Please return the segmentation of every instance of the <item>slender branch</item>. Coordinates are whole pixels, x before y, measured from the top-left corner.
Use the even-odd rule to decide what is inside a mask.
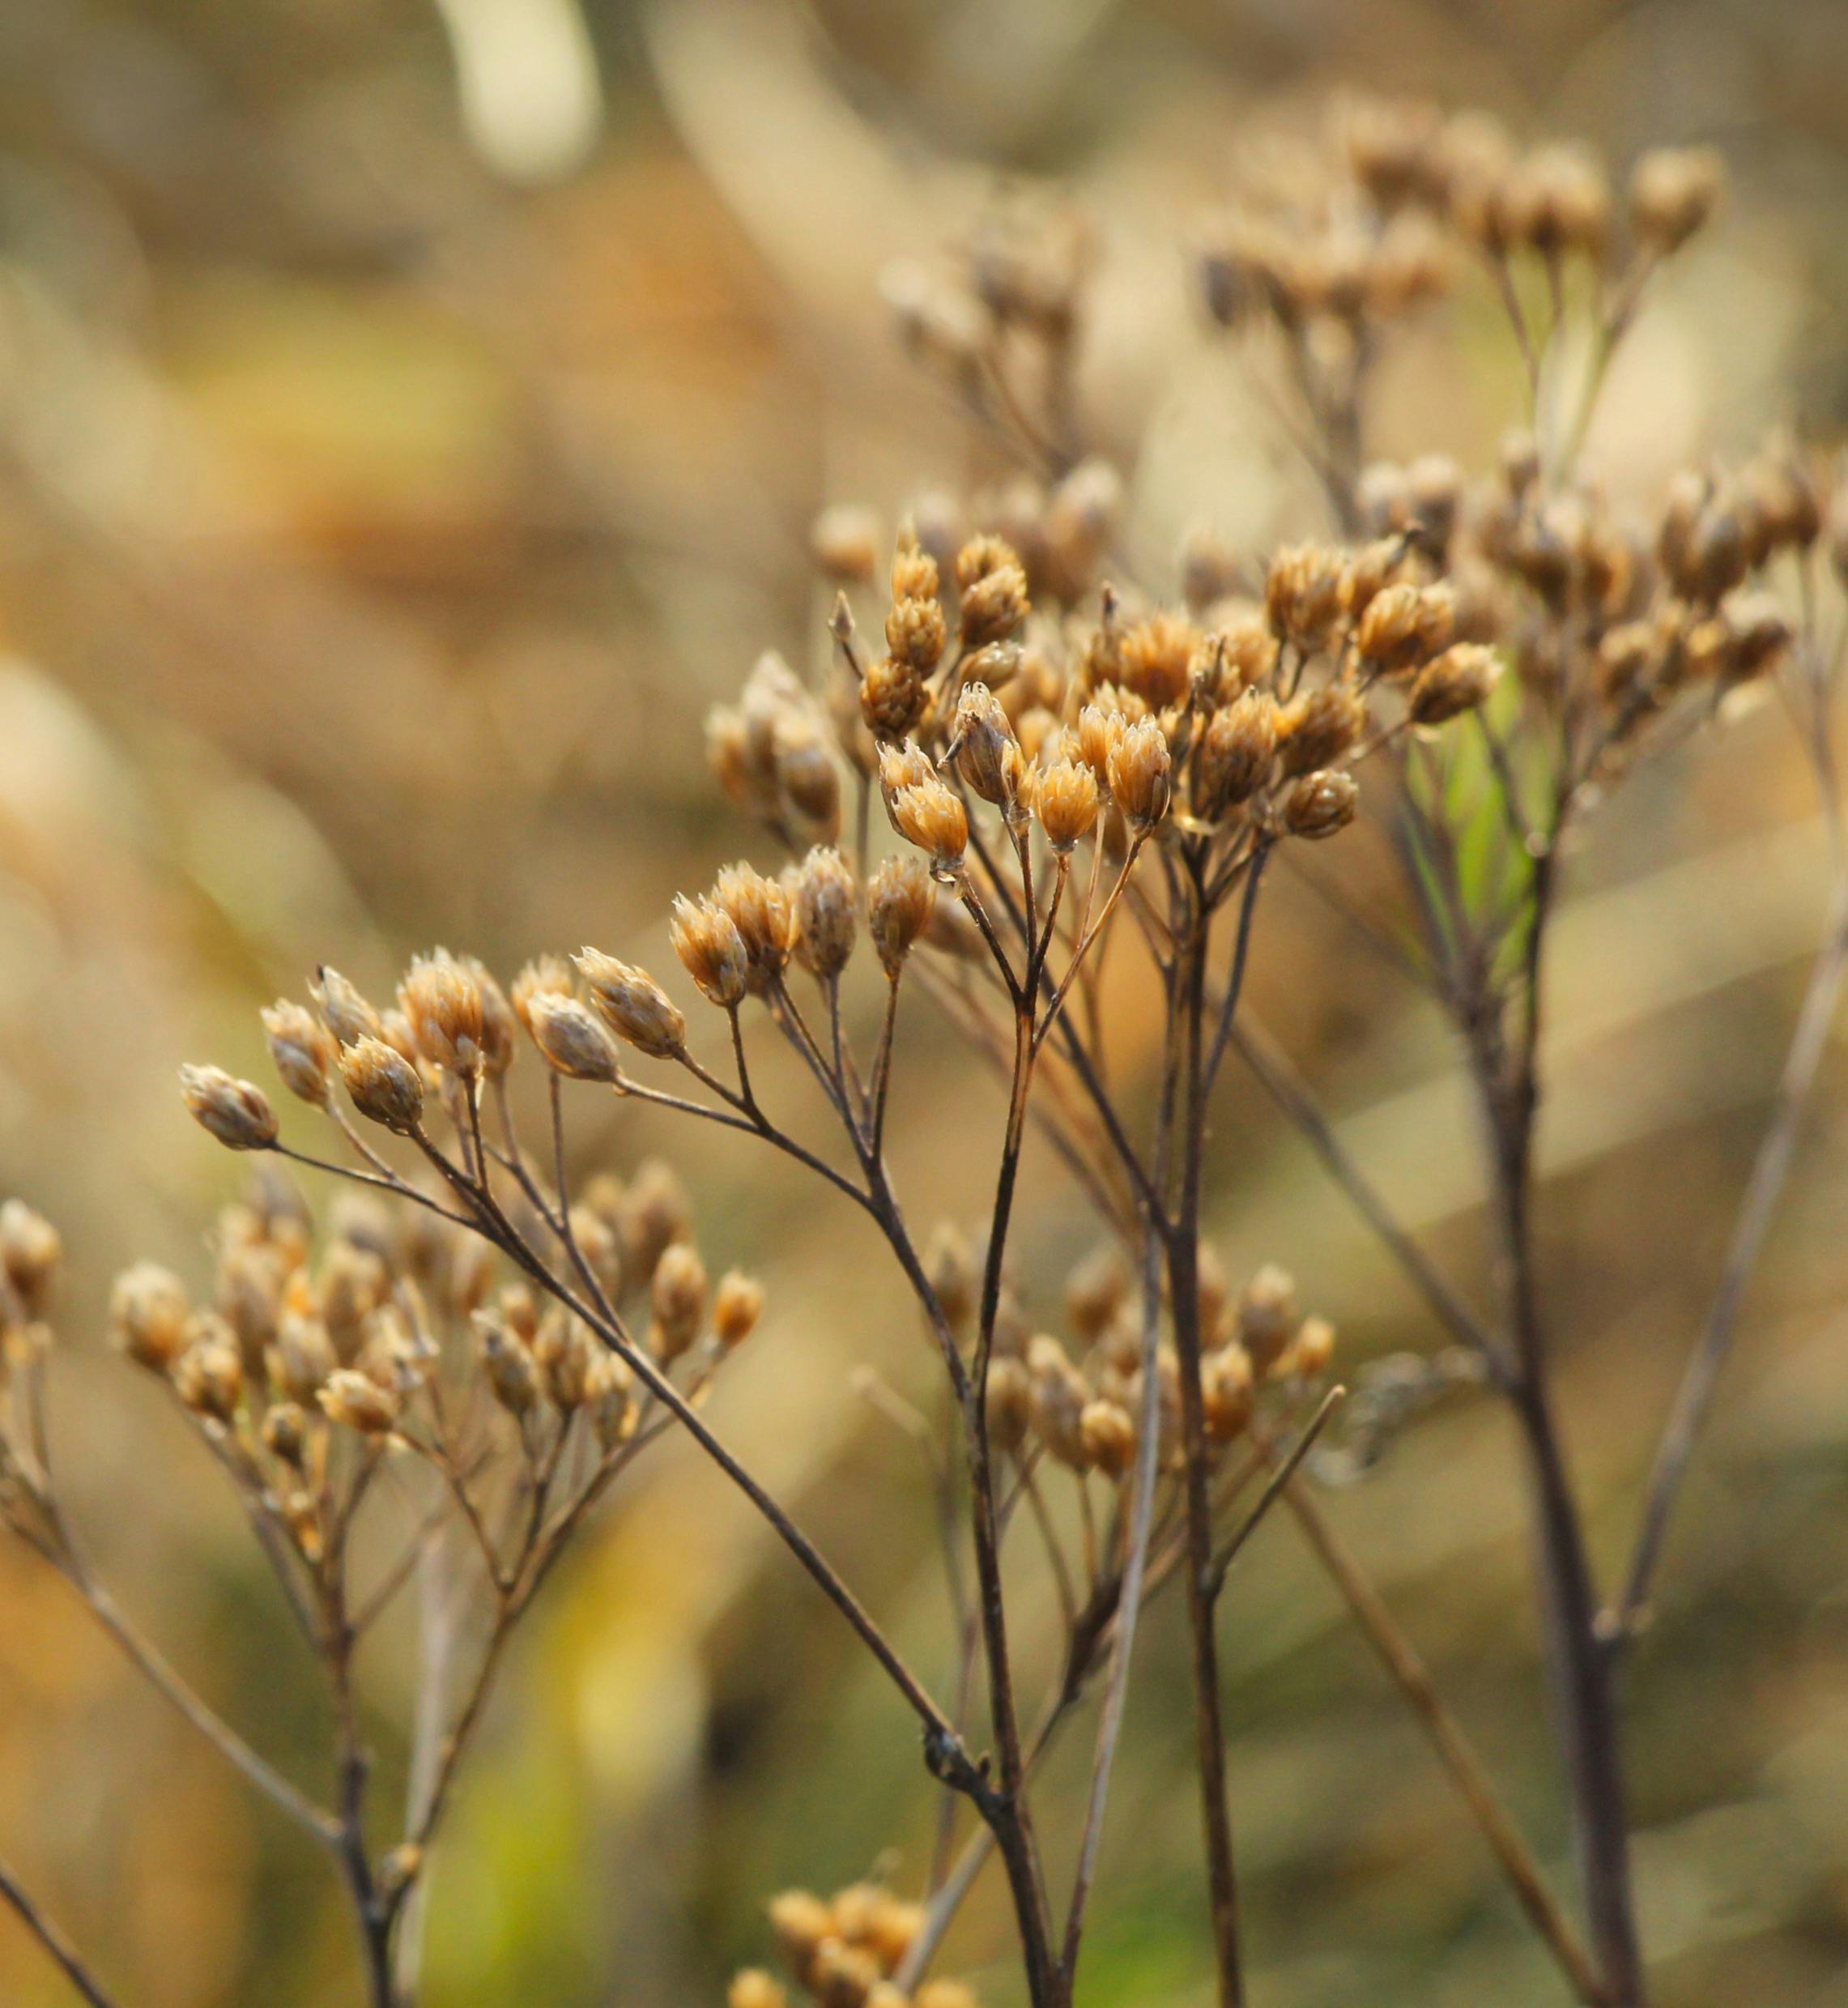
[[[115,2008],[115,2004],[64,1933],[23,1888],[15,1873],[0,1860],[0,1894],[91,2008]]]

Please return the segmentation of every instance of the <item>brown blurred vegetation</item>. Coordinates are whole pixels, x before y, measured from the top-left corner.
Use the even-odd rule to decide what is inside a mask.
[[[1097,235],[1098,321],[1082,364],[1086,418],[1131,483],[1129,537],[1170,580],[1180,534],[1209,518],[1255,550],[1313,522],[1314,497],[1264,414],[1195,323],[1184,259],[1236,138],[1288,129],[1352,81],[1484,103],[1522,130],[1583,134],[1623,158],[1645,143],[1709,139],[1735,176],[1729,214],[1651,304],[1614,385],[1592,458],[1646,488],[1670,467],[1786,420],[1825,442],[1848,422],[1848,15],[1836,0],[8,0],[0,10],[0,1183],[58,1217],[75,1270],[66,1324],[90,1333],[109,1274],[141,1253],[185,1266],[230,1175],[172,1090],[177,1062],[204,1051],[253,1070],[254,1008],[322,957],[378,981],[436,939],[503,969],[585,939],[654,952],[669,893],[748,842],[705,782],[700,720],[763,646],[811,650],[821,633],[807,527],[824,499],[907,497],[984,466],[964,424],[892,349],[879,305],[881,267],[950,241],[999,186],[1057,177]],[[928,1834],[909,1734],[885,1694],[717,1480],[675,1447],[560,1585],[507,1682],[434,1881],[432,2003],[716,2001],[730,1966],[760,1953],[764,1894],[786,1882],[831,1887]],[[1833,1056],[1678,1538],[1660,1622],[1633,1666],[1629,1704],[1646,1929],[1666,2003],[1848,2002],[1848,1064]],[[1607,1563],[1622,1553],[1639,1465],[1718,1266],[1721,1242],[1814,936],[1825,872],[1794,750],[1767,710],[1650,773],[1607,824],[1561,937],[1545,1236],[1558,1269],[1573,1445]],[[1273,2006],[1552,2002],[1558,1982],[1530,1946],[1472,1835],[1355,1635],[1281,1525],[1254,1547],[1228,1605],[1236,1801],[1259,1997]],[[147,2008],[353,1997],[345,1924],[318,1862],[140,1692],[60,1585],[0,1550],[0,1840]],[[731,1432],[902,1635],[928,1641],[940,1616],[935,1544],[922,1474],[847,1387],[864,1353],[921,1387],[926,1366],[905,1314],[869,1329],[877,1251],[740,1151],[675,1137],[721,1258],[763,1267],[773,1294],[764,1337],[721,1398]],[[232,1509],[151,1395],[99,1341],[62,1367],[60,1425],[79,1512],[107,1571],[195,1680],[270,1749],[314,1748],[313,1685],[241,1544]],[[1550,1852],[1563,1846],[1501,1425],[1464,1402],[1425,1422],[1335,1508]],[[1252,998],[1341,1112],[1403,1212],[1467,1266],[1480,1222],[1464,1107],[1439,1027],[1360,960],[1323,908],[1285,884],[1262,927]],[[1194,1999],[1199,1893],[1177,1612],[1151,1632],[1108,1843],[1088,1997],[1099,2003]],[[1233,1273],[1274,1256],[1314,1290],[1355,1356],[1429,1345],[1434,1335],[1312,1166],[1253,1095],[1229,1106],[1214,1142],[1223,1244]],[[1505,410],[1509,363],[1484,318],[1460,381],[1415,339],[1395,361],[1376,443],[1482,462]],[[974,1068],[921,1020],[896,1113],[922,1212],[961,1203],[962,1140],[992,1099]],[[1026,1295],[1050,1292],[1084,1243],[1044,1162],[1018,1257]],[[34,1948],[0,1916],[0,2001],[59,1999]],[[585,1123],[583,1148],[629,1161],[663,1140],[645,1114]],[[981,1902],[958,1929],[960,1963],[978,1974],[1003,1921]]]

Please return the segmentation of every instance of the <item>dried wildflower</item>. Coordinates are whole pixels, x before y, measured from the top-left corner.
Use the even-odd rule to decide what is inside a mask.
[[[722,1278],[713,1298],[712,1319],[714,1333],[722,1345],[729,1350],[744,1342],[756,1328],[762,1312],[765,1294],[761,1282],[741,1271],[733,1268]]]
[[[1308,654],[1319,650],[1329,638],[1340,616],[1343,567],[1338,554],[1322,546],[1304,545],[1280,550],[1271,560],[1266,574],[1265,602],[1267,615],[1275,636]]]
[[[1201,1383],[1207,1433],[1214,1441],[1231,1441],[1241,1433],[1250,1420],[1254,1402],[1254,1363],[1245,1346],[1237,1342],[1216,1349],[1201,1362]]]
[[[670,940],[680,961],[704,995],[711,1002],[726,1009],[735,1008],[746,996],[748,960],[742,936],[729,914],[706,898],[694,902],[682,895],[675,898],[670,928]]]
[[[679,1240],[664,1249],[654,1271],[650,1300],[653,1319],[649,1341],[657,1358],[666,1364],[683,1354],[696,1340],[709,1303],[707,1277],[703,1261],[690,1243]]]
[[[977,650],[1006,639],[1018,631],[1031,610],[1026,573],[1009,552],[1009,556],[964,586],[959,609],[959,633],[964,648]]]
[[[1481,706],[1495,687],[1502,664],[1493,650],[1478,643],[1457,643],[1427,663],[1416,676],[1408,699],[1408,712],[1414,723],[1426,727],[1439,725]]]
[[[527,961],[515,978],[510,990],[510,1004],[517,1019],[531,1034],[530,1006],[534,998],[541,995],[566,996],[574,994],[575,986],[570,966],[560,957],[547,953]]]
[[[289,1400],[305,1408],[315,1403],[321,1388],[339,1366],[339,1358],[326,1328],[319,1318],[291,1312],[282,1319],[269,1365],[271,1380]]]
[[[711,897],[713,904],[730,918],[743,943],[747,961],[747,987],[752,995],[760,995],[775,987],[788,962],[794,941],[797,919],[789,896],[783,886],[744,863],[725,868],[717,876]]]
[[[41,1317],[47,1307],[62,1251],[62,1239],[55,1227],[36,1211],[15,1198],[0,1204],[0,1268],[28,1319]]]
[[[362,1115],[401,1134],[414,1133],[421,1121],[424,1088],[416,1068],[394,1048],[376,1037],[363,1036],[343,1048],[339,1059],[342,1078],[350,1098]]]
[[[1380,676],[1394,676],[1413,671],[1448,645],[1454,627],[1454,595],[1448,585],[1420,586],[1406,582],[1387,586],[1371,600],[1356,629],[1356,646],[1365,661]]]
[[[1033,1384],[1028,1369],[1023,1360],[1005,1355],[990,1361],[985,1396],[986,1425],[993,1446],[1003,1452],[1016,1452],[1025,1440],[1033,1421]]]
[[[286,1088],[310,1106],[326,1107],[331,1092],[331,1076],[339,1047],[332,1034],[304,1006],[281,999],[261,1015],[273,1062]]]
[[[185,1345],[189,1307],[184,1288],[177,1277],[160,1266],[146,1262],[135,1264],[117,1278],[112,1291],[110,1313],[116,1341],[130,1358],[157,1373],[166,1373]]]
[[[516,1418],[523,1417],[533,1409],[539,1397],[539,1373],[530,1348],[504,1317],[483,1310],[473,1313],[477,1353],[491,1391],[500,1405]]]
[[[1157,721],[1146,718],[1127,728],[1109,757],[1109,786],[1112,799],[1133,829],[1142,834],[1152,829],[1167,812],[1170,799],[1172,758],[1167,740]]]
[[[568,1414],[588,1403],[592,1390],[592,1366],[599,1353],[596,1343],[585,1328],[556,1306],[540,1325],[531,1345],[531,1357],[549,1400],[561,1413]]]
[[[1231,704],[1215,712],[1208,722],[1194,757],[1192,808],[1196,816],[1215,822],[1233,808],[1245,801],[1264,784],[1279,741],[1278,706],[1267,692],[1253,689],[1243,691]]]
[[[935,903],[935,889],[926,870],[916,858],[907,855],[884,859],[872,876],[867,895],[868,930],[887,975],[896,979],[907,956],[928,927]]]
[[[1203,648],[1202,637],[1190,622],[1171,614],[1160,613],[1125,628],[1118,643],[1118,681],[1156,710],[1178,703],[1187,691],[1194,665]]]
[[[379,1013],[347,978],[330,966],[321,965],[309,989],[325,1028],[343,1047],[367,1037],[377,1038],[382,1034]]]
[[[1033,808],[1054,853],[1069,854],[1096,825],[1099,806],[1099,791],[1096,778],[1089,767],[1062,755],[1034,774],[1031,791]]]
[[[364,1373],[343,1368],[331,1374],[317,1396],[322,1409],[334,1422],[370,1439],[387,1435],[396,1425],[400,1405],[397,1396],[381,1387]]]
[[[1601,252],[1608,234],[1612,203],[1610,190],[1602,166],[1588,148],[1562,141],[1536,148],[1521,160],[1498,194],[1501,232],[1509,243],[1526,246],[1548,258],[1575,252],[1594,257]]]
[[[625,1273],[639,1284],[651,1279],[663,1251],[674,1243],[687,1238],[692,1232],[692,1206],[688,1193],[672,1166],[660,1158],[649,1158],[638,1168],[620,1204],[618,1226]]]
[[[481,1072],[484,1064],[485,1012],[480,987],[472,974],[445,949],[415,957],[398,990],[398,1003],[407,1020],[419,1053],[430,1065],[465,1078]]]
[[[908,661],[892,654],[873,661],[863,675],[859,692],[860,711],[866,724],[879,740],[905,740],[918,727],[929,706],[930,693],[925,675]]]
[[[506,993],[481,960],[471,956],[460,958],[464,972],[475,982],[481,1000],[483,1027],[481,1042],[483,1069],[491,1080],[502,1077],[512,1066],[517,1050],[519,1020]]]
[[[586,946],[573,959],[588,991],[590,1004],[611,1030],[651,1058],[672,1058],[685,1050],[685,1018],[651,976],[639,968]],[[565,1066],[555,1060],[562,1071],[590,1078],[606,1077],[595,1071],[585,1076],[576,1064]]]
[[[639,1423],[639,1409],[634,1396],[632,1376],[628,1366],[612,1353],[598,1349],[592,1357],[587,1371],[584,1404],[600,1445],[607,1452],[630,1439]]]
[[[777,1895],[768,1906],[768,1919],[786,1962],[798,1977],[807,1979],[819,1948],[832,1936],[832,1907],[809,1891],[794,1890]]]
[[[1082,1372],[1071,1361],[1059,1340],[1052,1334],[1040,1334],[1028,1341],[1024,1358],[1031,1383],[1033,1428],[1049,1454],[1058,1462],[1082,1473],[1089,1461],[1082,1430],[1082,1415],[1091,1398],[1091,1391]]]
[[[210,1316],[194,1322],[190,1341],[172,1367],[171,1376],[176,1393],[184,1405],[194,1413],[224,1426],[231,1423],[236,1414],[243,1393],[244,1375],[239,1353],[228,1327]]]
[[[1336,1337],[1333,1325],[1323,1317],[1312,1316],[1304,1319],[1281,1364],[1289,1372],[1307,1379],[1317,1379],[1326,1372],[1332,1361]]]
[[[1718,204],[1725,181],[1723,163],[1716,151],[1705,147],[1658,148],[1641,155],[1633,170],[1629,189],[1629,217],[1638,237],[1660,254],[1672,254],[1705,225]]]
[[[895,828],[908,841],[930,854],[934,869],[939,876],[952,876],[960,869],[969,840],[967,812],[960,796],[934,775],[900,789],[888,798],[888,812]]]
[[[304,1418],[302,1409],[292,1400],[275,1403],[265,1412],[259,1434],[263,1444],[273,1456],[291,1469],[299,1470],[303,1467],[306,1450]]]
[[[189,1113],[221,1144],[233,1150],[266,1150],[275,1146],[279,1130],[275,1114],[265,1094],[251,1082],[236,1079],[216,1066],[185,1065],[179,1070],[183,1096]]]
[[[1128,1412],[1118,1404],[1107,1400],[1093,1400],[1084,1406],[1080,1416],[1080,1435],[1087,1462],[1109,1479],[1121,1479],[1134,1463],[1136,1439],[1135,1425]]]
[[[542,993],[529,1000],[529,1019],[532,1036],[543,1057],[556,1072],[570,1078],[606,1084],[616,1082],[620,1073],[618,1048],[598,1017],[576,999]]]
[[[815,847],[792,872],[790,885],[795,917],[795,956],[809,973],[824,981],[837,977],[850,958],[857,932],[858,894],[852,872],[837,849]]]
[[[1358,805],[1358,788],[1352,777],[1337,770],[1314,772],[1297,781],[1284,800],[1282,814],[1284,828],[1292,834],[1315,840],[1337,833],[1353,820]]]
[[[1367,727],[1365,700],[1349,685],[1335,683],[1304,693],[1279,710],[1275,718],[1280,763],[1284,774],[1292,778],[1315,769],[1332,765],[1357,744]]]
[[[1239,1298],[1237,1311],[1238,1336],[1260,1375],[1267,1373],[1288,1345],[1298,1323],[1295,1284],[1288,1273],[1275,1264],[1267,1264],[1253,1276]]]

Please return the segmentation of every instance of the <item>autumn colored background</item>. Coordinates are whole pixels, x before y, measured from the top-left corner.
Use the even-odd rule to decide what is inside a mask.
[[[1242,139],[1305,126],[1343,83],[1488,104],[1522,133],[1720,145],[1735,173],[1728,211],[1653,298],[1613,383],[1590,459],[1620,493],[1784,422],[1825,445],[1848,431],[1848,15],[1835,0],[7,0],[0,9],[0,1182],[60,1221],[71,1257],[55,1424],[81,1527],[117,1590],[206,1693],[284,1763],[315,1761],[320,1702],[215,1472],[100,1332],[109,1277],[138,1254],[202,1275],[203,1232],[236,1171],[184,1118],[172,1081],[182,1058],[262,1071],[255,1009],[326,957],[381,989],[410,951],[441,940],[500,969],[585,941],[659,961],[667,898],[753,842],[705,779],[700,720],[767,645],[805,660],[823,639],[806,531],[823,501],[862,499],[884,512],[983,466],[980,443],[891,341],[879,278],[892,259],[948,245],[1001,190],[1059,182],[1095,233],[1098,279],[1079,382],[1089,436],[1126,469],[1128,549],[1159,580],[1202,520],[1260,552],[1316,524],[1313,490],[1190,293],[1188,249]],[[428,1963],[432,2006],[716,2003],[732,1966],[764,1954],[763,1897],[922,1858],[930,1813],[908,1721],[738,1499],[676,1443],[654,1456],[522,1638],[435,1873]],[[1848,1071],[1835,1051],[1629,1690],[1643,1913],[1665,2004],[1848,2003]],[[1826,864],[1800,761],[1772,706],[1650,772],[1603,826],[1561,927],[1544,1240],[1556,1277],[1571,1443],[1604,1565],[1622,1555],[1652,1433],[1703,1307],[1820,917]],[[1420,1739],[1282,1523],[1243,1559],[1224,1609],[1254,1998],[1267,2008],[1552,2004],[1561,1993]],[[347,1923],[322,1863],[133,1680],[61,1583],[0,1545],[0,1845],[143,2008],[334,2007],[356,1998]],[[717,1404],[724,1424],[916,1652],[942,1639],[942,1595],[925,1473],[850,1383],[858,1361],[917,1392],[931,1368],[864,1228],[747,1152],[595,1102],[578,1119],[584,1161],[672,1149],[696,1188],[709,1252],[764,1273],[772,1311]],[[1503,1424],[1459,1398],[1333,1505],[1544,1845],[1563,1845]],[[1300,888],[1280,880],[1261,919],[1250,1004],[1316,1078],[1406,1217],[1467,1273],[1481,1237],[1472,1140],[1443,1032]],[[1100,2008],[1205,2001],[1179,1611],[1147,1633],[1086,1972]],[[1215,1131],[1215,1221],[1231,1270],[1281,1259],[1357,1360],[1437,1338],[1300,1146],[1241,1084]],[[1487,298],[1466,290],[1388,369],[1374,450],[1489,454],[1517,380]],[[893,1113],[903,1178],[925,1218],[962,1209],[1000,1115],[988,1080],[919,1013]],[[1017,1259],[1022,1294],[1050,1305],[1084,1225],[1052,1161],[1035,1160]],[[0,1914],[0,2002],[49,2008],[62,1985]],[[1000,1908],[973,1904],[950,1963],[978,1979],[1003,1945]],[[384,1656],[381,1736],[411,1665]]]

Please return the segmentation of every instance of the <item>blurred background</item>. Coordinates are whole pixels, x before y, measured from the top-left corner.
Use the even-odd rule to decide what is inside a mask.
[[[667,899],[756,843],[709,784],[700,720],[759,650],[806,663],[824,642],[807,527],[825,501],[854,499],[890,523],[919,491],[978,464],[963,420],[897,352],[879,292],[893,258],[952,247],[986,203],[1056,185],[1088,222],[1097,258],[1095,310],[1080,359],[1083,419],[1124,468],[1129,548],[1171,585],[1182,534],[1202,520],[1258,552],[1315,525],[1314,494],[1189,290],[1187,251],[1256,130],[1305,129],[1347,83],[1488,105],[1521,134],[1582,135],[1624,161],[1641,145],[1709,140],[1726,151],[1735,192],[1718,227],[1653,295],[1590,445],[1614,483],[1751,446],[1769,424],[1831,444],[1848,425],[1848,14],[1837,0],[7,0],[0,6],[0,1181],[60,1222],[72,1266],[56,1389],[59,1447],[100,1566],[190,1677],[304,1777],[318,1763],[319,1699],[215,1473],[102,1337],[100,1308],[114,1270],[156,1256],[196,1279],[234,1166],[186,1122],[172,1089],[185,1058],[264,1076],[255,1009],[326,958],[382,991],[408,953],[437,940],[492,964],[590,940],[659,962]],[[726,1975],[767,1950],[760,1904],[792,1882],[827,1889],[929,1845],[914,1737],[834,1622],[695,1457],[669,1445],[523,1635],[433,1882],[428,1999],[434,2006],[721,1999]],[[1807,780],[1773,707],[1640,779],[1603,825],[1561,936],[1546,1238],[1553,1253],[1565,1401],[1601,1564],[1614,1568],[1633,1524],[1637,1486],[1716,1273],[1819,923],[1827,868]],[[1665,2004],[1848,2002],[1848,1066],[1834,1053],[1629,1692],[1646,1932]],[[1322,1580],[1280,1520],[1241,1564],[1227,1606],[1234,1793],[1263,2007],[1551,2003],[1562,1997],[1447,1788]],[[358,1998],[347,1924],[326,1867],[151,1698],[57,1580],[0,1545],[0,1847],[144,2008]],[[698,1193],[703,1243],[761,1268],[773,1310],[717,1414],[940,1684],[943,1614],[922,1468],[848,1384],[853,1362],[918,1395],[930,1385],[909,1312],[885,1315],[872,1240],[806,1188],[640,1115],[586,1115],[578,1145],[623,1167],[672,1147]],[[1433,1662],[1551,1863],[1563,1849],[1517,1503],[1498,1419],[1465,1399],[1427,1421],[1332,1510]],[[1279,883],[1260,927],[1251,1001],[1326,1093],[1404,1214],[1474,1286],[1482,1281],[1473,1142],[1443,1036],[1323,909]],[[1149,1625],[1102,1870],[1087,1993],[1110,2005],[1205,2000],[1178,1608]],[[1436,1337],[1301,1147],[1241,1082],[1217,1128],[1213,1170],[1222,1247],[1235,1277],[1267,1256],[1338,1321],[1348,1358],[1430,1347]],[[1480,300],[1439,315],[1387,373],[1376,450],[1442,449],[1479,467],[1516,381]],[[923,1219],[964,1208],[969,1137],[998,1119],[992,1092],[921,1013],[896,1126],[901,1176]],[[1049,1319],[1079,1207],[1037,1162],[1018,1249],[1020,1286]],[[35,2008],[64,1997],[9,1915],[0,1915],[0,2002]],[[979,1979],[1003,1948],[992,1891],[971,1904],[947,1964]],[[409,1662],[379,1665],[378,1735],[402,1713]]]

